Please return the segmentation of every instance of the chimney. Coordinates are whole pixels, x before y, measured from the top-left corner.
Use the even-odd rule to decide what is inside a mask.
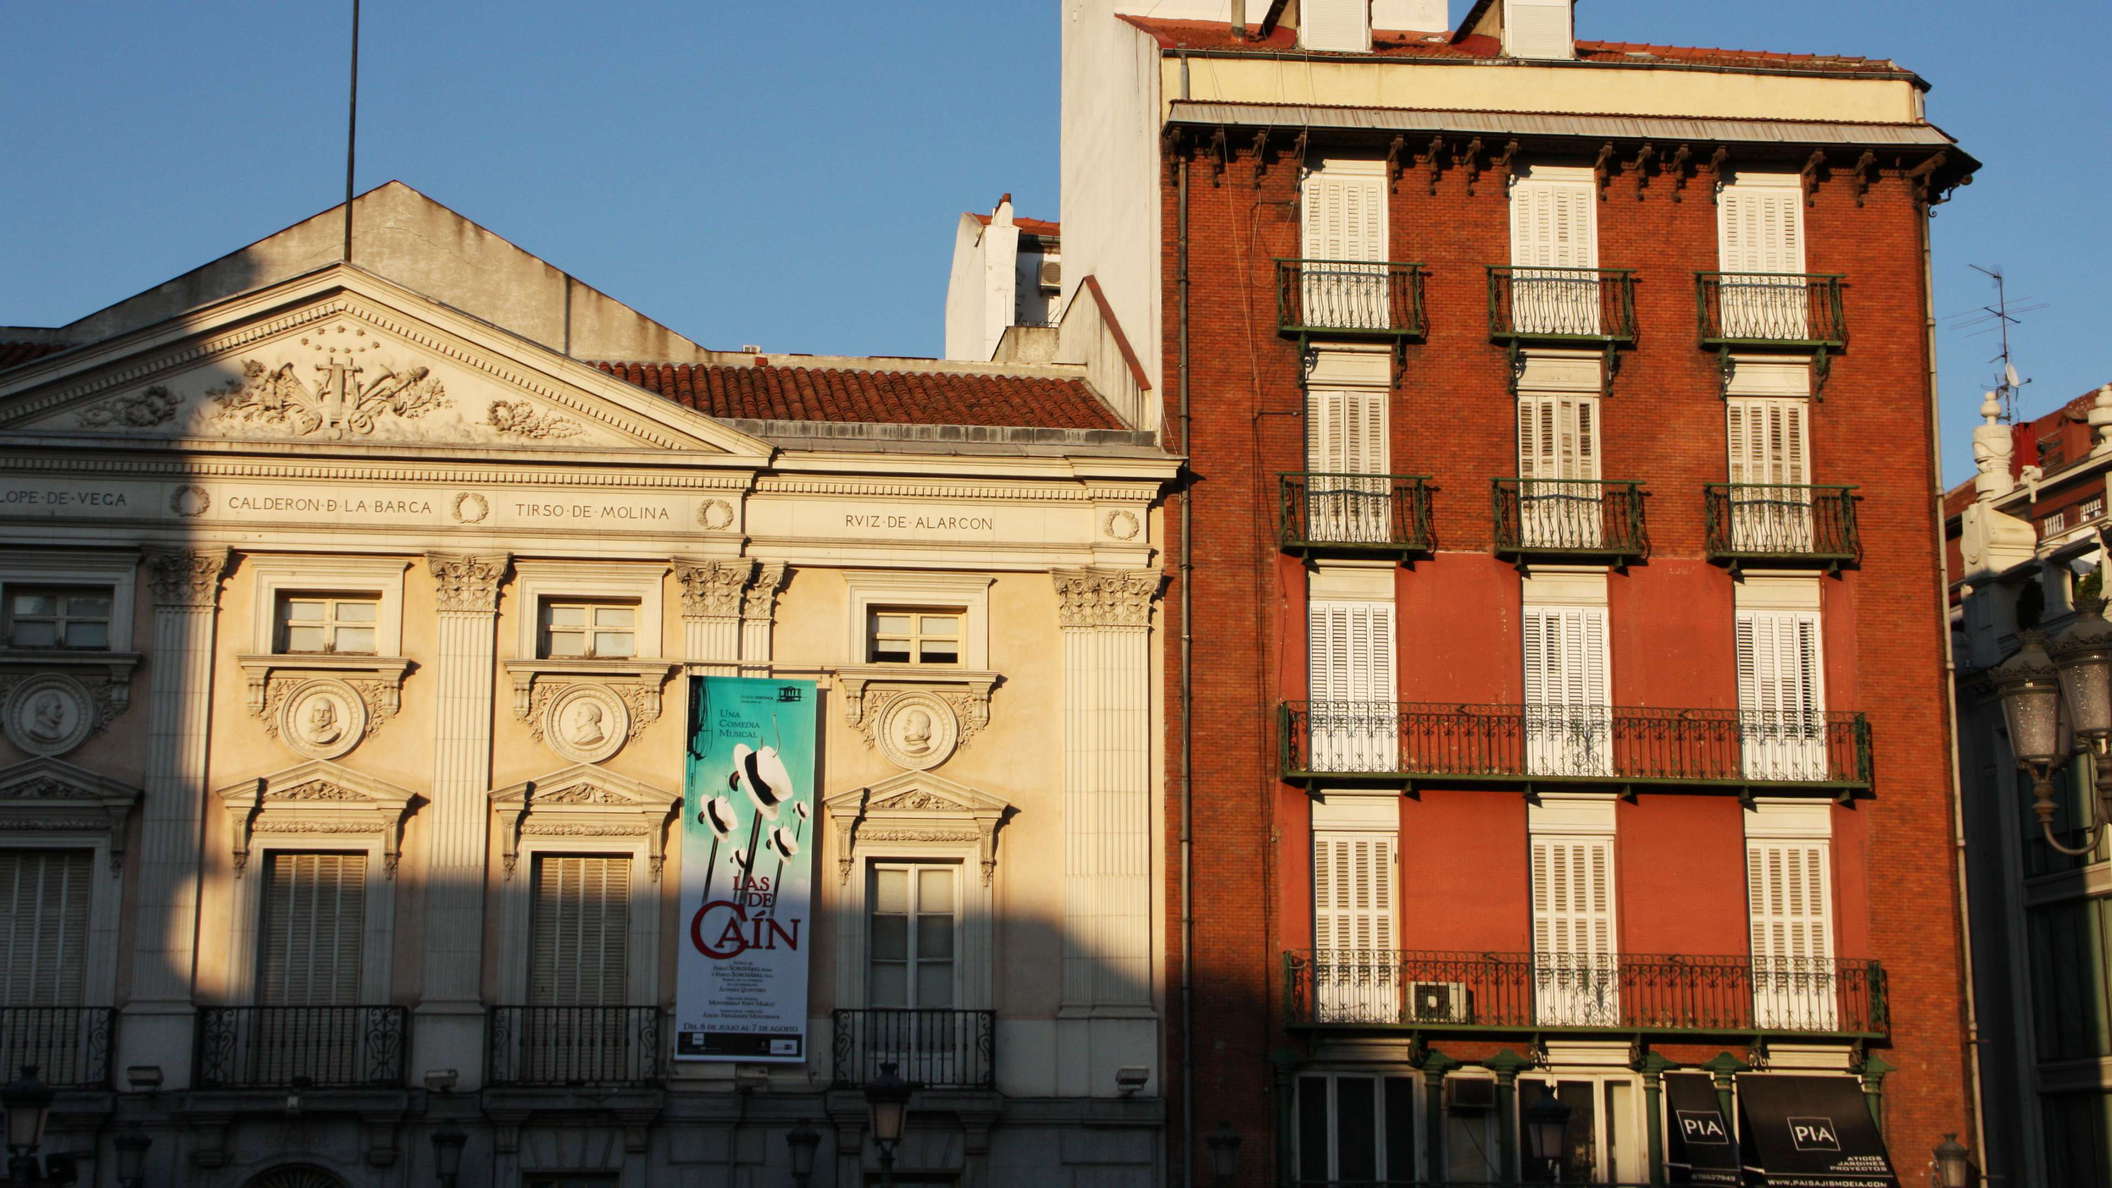
[[[1500,0],[1502,11],[1500,25],[1502,52],[1509,57],[1542,60],[1569,60],[1575,57],[1574,0]]]

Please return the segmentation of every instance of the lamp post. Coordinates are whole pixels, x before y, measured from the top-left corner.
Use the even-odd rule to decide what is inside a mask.
[[[0,1089],[0,1105],[4,1105],[6,1116],[6,1138],[9,1154],[9,1176],[12,1184],[26,1186],[37,1183],[38,1171],[35,1153],[41,1144],[54,1095],[52,1090],[37,1077],[38,1065],[24,1065],[18,1078]]]
[[[113,1141],[116,1154],[116,1165],[120,1188],[141,1188],[144,1180],[145,1157],[153,1142],[136,1123],[127,1127],[117,1135]]]
[[[1969,1159],[1969,1152],[1963,1145],[1957,1142],[1955,1133],[1947,1133],[1944,1141],[1933,1150],[1935,1178],[1938,1188],[1969,1188],[1973,1175]]]
[[[1221,1121],[1217,1129],[1204,1140],[1216,1188],[1225,1188],[1232,1184],[1237,1172],[1241,1137],[1228,1122]]]
[[[811,1180],[820,1134],[803,1121],[798,1127],[787,1133],[786,1140],[789,1152],[792,1178],[796,1188],[807,1188]]]
[[[467,1139],[466,1132],[450,1124],[434,1131],[430,1137],[434,1151],[436,1172],[440,1188],[456,1188],[460,1170],[463,1152]]]
[[[2034,807],[2046,844],[2061,853],[2078,856],[2092,852],[2112,817],[2112,626],[2099,613],[2104,603],[2093,599],[2080,604],[2078,618],[2048,650],[2039,631],[2024,631],[2021,649],[1989,673],[2002,710],[2016,764],[2031,777]],[[2097,805],[2083,845],[2073,848],[2058,839],[2052,826],[2057,807],[2052,775],[2068,762],[2073,752],[2090,754]],[[2062,754],[2060,727],[2064,709],[2075,743],[2070,754]]]
[[[864,1092],[869,1112],[869,1125],[879,1151],[883,1185],[892,1188],[895,1147],[902,1137],[911,1091],[910,1087],[898,1074],[898,1065],[894,1062],[883,1062],[880,1074],[866,1085]]]
[[[1559,1182],[1561,1175],[1560,1163],[1566,1144],[1568,1126],[1572,1112],[1570,1106],[1560,1101],[1550,1084],[1543,1095],[1524,1111],[1524,1130],[1535,1161],[1544,1165],[1544,1172],[1549,1182]]]

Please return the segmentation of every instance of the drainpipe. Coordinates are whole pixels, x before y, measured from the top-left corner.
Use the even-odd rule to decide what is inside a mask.
[[[1191,451],[1189,303],[1188,168],[1185,155],[1177,160],[1177,210],[1178,410],[1182,453],[1179,526],[1180,546],[1177,568],[1179,578],[1180,686],[1180,724],[1179,827],[1181,967],[1180,978],[1181,1056],[1181,1166],[1175,1183],[1184,1188],[1192,1183],[1196,1132],[1194,1099],[1193,944],[1194,940],[1192,844],[1193,834],[1193,683],[1192,679],[1193,621],[1192,477],[1185,458]]]

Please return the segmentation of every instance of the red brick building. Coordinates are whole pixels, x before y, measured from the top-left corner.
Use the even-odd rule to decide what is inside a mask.
[[[1976,1143],[1961,981],[1927,274],[1929,213],[1976,165],[1923,115],[1924,82],[1891,61],[1580,41],[1566,1],[1482,0],[1450,31],[1442,2],[1070,6],[1065,10],[1065,279],[1094,277],[1136,342],[1156,416],[1191,477],[1169,506],[1166,939],[1171,1167],[1210,1180],[1213,1135],[1238,1135],[1236,1182],[1250,1185],[1531,1179],[1556,1162],[1564,1181],[1672,1183],[1744,1162],[1780,1175],[1804,1158],[1869,1172],[1881,1142],[1903,1180],[1918,1178],[1947,1132]],[[1810,1144],[1788,1120],[1831,1119]],[[1532,1118],[1564,1129],[1541,1151]]]

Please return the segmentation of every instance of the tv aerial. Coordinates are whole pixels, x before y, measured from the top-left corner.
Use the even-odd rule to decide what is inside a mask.
[[[1995,303],[1953,320],[1954,329],[1976,328],[1975,334],[1993,330],[1999,334],[1999,351],[1988,360],[2002,364],[1990,397],[1997,401],[2002,411],[1999,418],[2003,423],[2014,423],[2017,418],[2017,403],[2020,389],[2032,382],[2030,378],[2021,376],[2014,365],[2010,337],[2011,327],[2023,324],[2020,315],[2048,308],[2045,302],[2013,307],[2006,297],[2006,278],[2000,267],[1968,266],[1990,277],[1996,290]]]

